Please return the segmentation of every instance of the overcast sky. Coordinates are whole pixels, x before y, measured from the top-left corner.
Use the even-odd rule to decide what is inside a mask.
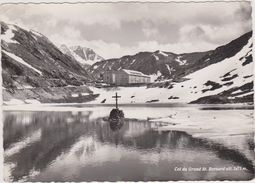
[[[153,51],[160,50],[178,53],[209,50],[226,43],[251,30],[251,7],[250,2],[214,2],[210,3],[91,3],[69,4],[10,4],[0,5],[0,20],[1,20],[41,32],[57,45],[63,44],[70,45],[79,45],[89,47],[93,49],[98,53],[105,58],[119,57],[128,54],[134,54],[140,51]]]

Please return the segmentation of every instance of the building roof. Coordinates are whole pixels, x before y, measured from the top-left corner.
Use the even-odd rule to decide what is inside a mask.
[[[130,75],[140,76],[147,77],[151,77],[148,75],[146,75],[141,72],[133,70],[132,70],[123,69],[121,70]]]

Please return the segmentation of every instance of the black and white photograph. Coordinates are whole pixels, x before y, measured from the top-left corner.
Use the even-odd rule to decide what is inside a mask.
[[[3,179],[7,182],[36,182],[145,181],[220,181],[224,180],[239,181],[253,180],[255,171],[254,136],[254,104],[253,73],[254,69],[252,53],[253,46],[252,31],[252,2],[248,1],[132,2],[52,2],[47,3],[43,2],[29,3],[0,3],[1,46],[3,171]]]

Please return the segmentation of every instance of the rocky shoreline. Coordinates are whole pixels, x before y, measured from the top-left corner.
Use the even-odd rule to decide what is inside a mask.
[[[4,89],[2,90],[4,105],[6,101],[10,101],[14,99],[24,101],[37,101],[41,103],[59,103],[72,102],[72,98],[74,103],[78,101],[82,102],[86,102],[91,100],[98,96],[98,95],[93,94],[93,92],[86,86],[68,86],[66,87],[42,87],[23,89]]]

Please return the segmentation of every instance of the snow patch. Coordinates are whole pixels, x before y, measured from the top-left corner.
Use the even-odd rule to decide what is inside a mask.
[[[157,71],[157,74],[154,74],[150,75],[151,81],[152,82],[154,82],[158,77],[162,76],[162,73],[159,71]]]
[[[78,97],[79,95],[80,94],[74,93],[70,95],[73,97]]]
[[[160,54],[167,57],[169,56],[165,53],[161,51],[159,51],[158,54]]]
[[[18,44],[20,43],[15,40],[13,40],[15,34],[13,33],[14,29],[16,31],[18,30],[12,25],[8,25],[8,30],[3,34],[1,34],[1,40],[3,40],[8,43],[13,43]]]
[[[102,67],[104,69],[107,63],[108,62],[105,62]]]
[[[170,67],[168,64],[165,64],[169,72],[170,75],[172,72],[173,71],[175,71],[175,69],[171,68]]]
[[[135,63],[136,59],[133,59],[130,65],[133,65]]]
[[[82,96],[86,96],[90,95],[90,93],[81,93]]]
[[[151,55],[157,60],[159,60],[159,57],[154,54]]]
[[[24,101],[17,99],[12,99],[9,101],[4,101],[3,104],[8,105],[19,105],[24,104]]]
[[[40,33],[36,31],[32,30],[29,32],[31,32],[35,35],[39,37],[43,37],[44,36]]]
[[[182,56],[179,56],[174,60],[180,64],[178,65],[185,65],[187,61],[188,60],[181,60]]]
[[[83,55],[85,56],[85,60],[88,60],[87,55],[84,49],[82,47]]]
[[[36,87],[32,87],[31,85],[23,85],[23,88],[27,89],[31,89]]]
[[[33,69],[33,70],[41,75],[42,75],[42,72],[35,68],[30,65],[21,58],[17,56],[16,55],[3,50],[2,50],[4,53],[16,61],[26,66],[31,69]]]
[[[84,59],[83,64],[93,65],[93,64],[97,62],[93,60],[85,60]]]
[[[26,99],[25,102],[27,104],[40,104],[41,102],[35,99]]]

